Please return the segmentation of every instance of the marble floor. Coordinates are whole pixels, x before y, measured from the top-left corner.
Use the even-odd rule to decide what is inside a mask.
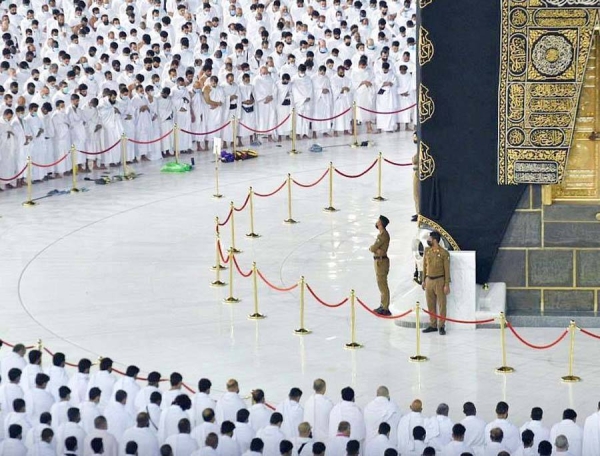
[[[389,160],[408,163],[415,150],[410,132],[373,136],[373,147],[350,149],[348,137],[319,140],[326,147],[321,154],[307,152],[313,141],[298,142],[302,155],[288,155],[289,143],[261,145],[259,159],[221,165],[220,179],[223,199],[214,199],[214,166],[208,153],[195,154],[196,170],[185,174],[160,174],[160,163],[145,163],[134,168],[141,174],[136,180],[101,186],[85,180],[79,183],[89,191],[43,198],[36,207],[23,208],[24,189],[0,193],[0,337],[10,342],[34,343],[39,337],[50,350],[65,352],[70,362],[85,357],[111,356],[120,367],[135,362],[145,373],[157,369],[165,376],[177,369],[192,386],[201,375],[212,379],[217,397],[229,377],[238,378],[243,394],[261,386],[272,404],[283,399],[292,385],[309,392],[314,377],[327,379],[330,395],[337,399],[341,388],[350,384],[357,390],[357,403],[365,405],[380,384],[386,384],[404,411],[413,398],[422,398],[426,414],[432,414],[440,401],[448,402],[453,420],[460,420],[463,401],[475,401],[483,418],[491,419],[496,401],[505,399],[512,405],[511,415],[518,424],[527,418],[531,406],[543,406],[548,424],[559,420],[563,408],[574,407],[582,417],[594,411],[598,402],[600,341],[577,334],[575,373],[584,379],[580,384],[561,384],[560,377],[567,374],[568,342],[546,351],[531,350],[507,333],[508,363],[517,369],[511,376],[493,373],[501,363],[498,330],[450,331],[447,336],[423,335],[423,353],[431,359],[424,364],[409,363],[409,356],[415,354],[415,331],[378,318],[357,307],[356,339],[365,346],[357,351],[344,350],[344,344],[350,342],[350,306],[331,309],[318,304],[307,292],[305,326],[313,332],[303,338],[292,333],[299,325],[299,291],[278,292],[258,283],[260,311],[269,317],[258,322],[246,319],[253,310],[252,281],[234,274],[234,295],[242,300],[236,304],[223,304],[229,288],[213,288],[215,255],[214,217],[226,218],[231,200],[239,207],[251,185],[257,193],[268,193],[282,184],[288,172],[300,183],[310,183],[322,175],[331,160],[343,173],[356,174],[366,169],[381,150]],[[287,225],[287,189],[269,198],[255,198],[255,231],[263,236],[254,240],[243,235],[249,231],[249,211],[235,212],[237,259],[244,272],[255,262],[265,277],[281,288],[293,285],[302,277],[325,302],[337,303],[353,290],[365,302],[374,307],[378,296],[368,247],[376,235],[374,221],[381,212],[391,220],[391,290],[396,303],[416,294],[411,280],[414,265],[410,248],[417,226],[409,221],[413,212],[411,167],[396,167],[386,164],[383,168],[383,202],[371,201],[376,192],[376,168],[359,179],[344,179],[335,174],[333,205],[341,210],[330,214],[321,210],[329,204],[327,179],[314,188],[293,187],[293,217],[301,223]],[[560,335],[560,328],[519,328],[520,333],[533,343],[547,343]],[[34,198],[54,189],[66,190],[71,182],[67,178],[34,186]],[[232,244],[229,225],[220,229],[224,248]],[[230,281],[226,270],[222,280]]]

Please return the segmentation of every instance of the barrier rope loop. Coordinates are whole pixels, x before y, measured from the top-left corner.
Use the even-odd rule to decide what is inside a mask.
[[[364,107],[358,106],[358,108],[362,110],[373,114],[390,115],[395,114],[409,110],[413,108],[418,105],[415,103],[407,107],[395,111],[381,112],[369,109]]]
[[[244,273],[241,269],[239,265],[235,256],[235,255],[232,256],[233,260],[233,261],[238,272],[242,277],[246,278],[251,276],[253,271],[252,272],[252,268],[248,273]]]
[[[569,331],[566,328],[556,340],[548,344],[544,345],[538,345],[530,343],[517,333],[513,326],[507,320],[506,325],[513,334],[514,334],[517,339],[525,345],[533,349],[540,350],[548,349],[553,347],[559,343],[567,336]]]
[[[259,134],[265,134],[270,133],[279,128],[290,118],[291,114],[288,114],[283,120],[274,127],[271,128],[266,130],[261,130],[255,129],[243,123],[238,121],[238,124],[243,127],[252,132]]]
[[[9,182],[18,178],[27,170],[27,165],[25,165],[15,176],[8,178],[0,178],[0,181],[5,182]]]
[[[67,152],[66,154],[61,157],[61,158],[54,162],[49,164],[40,164],[32,161],[32,165],[41,168],[49,168],[53,167],[57,165],[66,159],[70,154],[70,152]]]
[[[600,335],[595,334],[589,331],[582,328],[579,328],[582,333],[596,339],[599,339],[600,341]]]
[[[103,150],[96,152],[92,152],[88,151],[78,150],[78,152],[83,154],[88,155],[94,156],[103,154],[108,152],[113,149],[118,145],[120,144],[121,140],[120,138],[117,142],[116,142],[111,146]]]
[[[298,282],[293,285],[289,287],[278,287],[273,284],[267,280],[260,270],[257,269],[257,273],[258,275],[265,284],[274,290],[282,292],[288,292],[293,290],[298,287]]]
[[[397,315],[392,315],[388,316],[379,314],[374,311],[368,306],[360,299],[357,296],[357,302],[367,311],[373,315],[379,318],[391,320],[398,319],[400,319],[408,315],[413,312],[412,308],[408,310],[407,311]]]
[[[217,240],[219,254],[222,262],[226,265],[229,261],[229,255],[225,256],[224,257],[223,253],[220,240],[218,242]]]
[[[269,197],[274,195],[284,188],[287,183],[287,180],[285,180],[277,189],[272,192],[265,194],[257,193],[259,192],[254,191],[254,195],[258,197]]]
[[[313,290],[308,283],[307,285],[306,283],[306,288],[315,299],[318,302],[322,305],[329,308],[336,308],[340,307],[350,300],[346,297],[341,302],[333,304],[328,303],[320,299]]]
[[[403,167],[412,166],[412,163],[402,163],[394,162],[384,157],[383,160],[387,163],[392,165],[397,166]]]
[[[179,131],[195,136],[199,136],[208,135],[215,133],[222,130],[228,126],[230,125],[231,121],[229,121],[225,123],[225,124],[218,128],[214,130],[206,132],[193,132],[183,129],[179,129]]]
[[[340,175],[347,178],[357,178],[361,177],[366,174],[373,169],[376,165],[379,159],[375,159],[373,163],[364,171],[358,174],[354,175],[344,173],[335,168],[334,169],[335,172]]]
[[[303,184],[299,182],[292,178],[292,182],[300,187],[307,188],[313,187],[317,185],[327,176],[329,172],[329,167],[318,180],[310,184]]]
[[[349,107],[349,108],[342,112],[333,116],[325,118],[313,118],[297,113],[298,117],[299,117],[305,120],[315,122],[322,122],[334,120],[342,116],[343,116],[352,110],[352,107]]]
[[[229,221],[232,216],[233,212],[233,211],[231,208],[230,210],[227,217],[223,222],[219,222],[218,225],[219,226],[225,226]]]
[[[234,207],[234,209],[236,212],[240,212],[244,210],[246,207],[250,199],[250,193],[248,193],[244,202],[241,207],[237,208]]]
[[[135,140],[131,138],[128,138],[128,142],[129,141],[135,144],[145,145],[155,143],[161,141],[169,136],[173,131],[173,128],[166,133],[160,137],[156,139],[147,141],[139,140]]]
[[[495,318],[491,318],[483,320],[465,320],[455,319],[448,317],[443,317],[433,312],[431,312],[424,308],[421,308],[422,311],[428,315],[440,320],[463,324],[484,324],[493,323],[495,320]]]

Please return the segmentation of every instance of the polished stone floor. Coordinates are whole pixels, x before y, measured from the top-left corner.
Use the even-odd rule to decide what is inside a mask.
[[[314,332],[301,338],[293,333],[299,326],[299,290],[277,293],[258,281],[259,308],[268,318],[251,322],[246,316],[253,311],[252,280],[234,276],[234,296],[242,300],[236,304],[223,304],[229,288],[213,288],[215,254],[214,217],[226,218],[230,202],[241,205],[251,185],[257,193],[268,193],[283,183],[288,173],[305,185],[319,178],[331,162],[346,174],[358,174],[367,168],[381,151],[394,162],[409,162],[415,150],[410,132],[373,136],[373,147],[350,149],[348,137],[319,140],[326,148],[320,153],[307,152],[313,141],[299,141],[300,155],[288,155],[289,143],[259,147],[260,158],[220,166],[222,199],[214,199],[214,166],[208,153],[195,154],[196,170],[186,174],[161,174],[158,162],[133,167],[141,174],[136,180],[101,186],[87,180],[79,183],[89,191],[43,198],[36,207],[23,208],[24,189],[0,193],[0,337],[11,342],[34,343],[39,337],[49,349],[64,351],[72,362],[81,357],[111,356],[121,367],[135,362],[144,373],[156,369],[166,375],[177,369],[192,386],[201,375],[212,378],[216,396],[230,376],[239,379],[243,394],[261,386],[272,404],[284,399],[290,386],[298,386],[308,393],[313,379],[321,376],[329,382],[329,394],[337,399],[339,389],[349,384],[357,389],[357,400],[362,406],[373,396],[378,385],[386,384],[404,411],[415,397],[423,398],[426,414],[432,414],[440,401],[449,403],[452,419],[460,420],[463,401],[475,401],[483,418],[491,420],[495,403],[504,398],[512,405],[511,414],[517,423],[525,421],[531,406],[543,406],[548,424],[559,420],[563,408],[574,407],[582,417],[593,412],[598,402],[600,342],[578,333],[576,341],[575,373],[583,378],[582,383],[567,385],[559,380],[567,373],[568,339],[551,350],[534,351],[507,334],[508,362],[517,372],[504,376],[493,372],[501,363],[498,330],[450,331],[446,337],[424,334],[422,352],[431,359],[422,365],[408,362],[415,353],[415,331],[377,318],[357,306],[356,340],[365,346],[357,351],[343,349],[350,340],[350,306],[330,309],[318,304],[307,291],[305,326]],[[302,276],[323,301],[337,303],[354,290],[361,300],[374,307],[378,296],[368,247],[376,235],[374,221],[381,212],[391,219],[390,284],[395,303],[414,295],[411,243],[417,228],[409,219],[413,213],[411,168],[383,164],[383,194],[389,200],[375,203],[377,167],[357,180],[335,175],[333,205],[341,210],[329,214],[322,210],[328,204],[328,178],[314,188],[293,187],[293,217],[301,223],[287,225],[287,188],[269,198],[254,197],[255,231],[263,236],[254,240],[243,235],[250,231],[248,209],[235,214],[236,247],[244,251],[236,257],[244,273],[255,262],[265,277],[278,287],[290,287]],[[521,335],[535,343],[548,343],[560,334],[560,328],[519,328]],[[35,185],[34,197],[69,188],[69,178]],[[220,229],[224,248],[231,246],[230,224]],[[229,282],[229,269],[221,277]]]

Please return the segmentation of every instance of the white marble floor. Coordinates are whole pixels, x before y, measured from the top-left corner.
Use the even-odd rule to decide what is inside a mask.
[[[313,378],[324,377],[334,398],[346,384],[355,387],[359,404],[366,404],[379,384],[386,384],[404,410],[415,396],[423,399],[426,413],[433,413],[438,402],[448,402],[453,420],[460,420],[463,401],[475,401],[484,419],[491,419],[496,401],[506,398],[512,406],[511,414],[517,423],[526,419],[531,406],[542,405],[549,423],[559,420],[563,408],[574,407],[582,417],[594,411],[598,400],[600,342],[577,334],[575,373],[585,380],[577,385],[562,384],[559,378],[567,373],[568,343],[546,351],[532,351],[507,334],[509,362],[517,371],[506,377],[493,372],[501,364],[498,330],[450,331],[444,339],[436,334],[423,336],[423,353],[431,358],[426,364],[411,364],[407,358],[415,353],[415,330],[394,325],[357,308],[357,341],[366,345],[360,351],[345,351],[344,344],[350,341],[349,306],[328,310],[306,294],[306,327],[314,332],[301,338],[292,333],[299,325],[299,293],[278,293],[259,283],[260,310],[269,317],[261,321],[249,321],[246,316],[252,312],[252,281],[235,275],[234,294],[243,300],[234,306],[221,303],[229,290],[208,286],[214,278],[214,216],[226,217],[230,200],[241,205],[250,185],[261,194],[275,189],[289,172],[304,184],[318,179],[331,161],[342,171],[355,174],[365,169],[381,150],[391,160],[408,163],[414,151],[410,132],[375,136],[375,147],[354,149],[347,147],[348,137],[318,141],[329,146],[321,153],[307,152],[312,141],[299,142],[300,155],[285,154],[290,144],[262,146],[259,159],[221,165],[222,199],[214,199],[214,173],[209,154],[196,154],[197,169],[187,174],[161,174],[157,163],[136,167],[143,174],[136,180],[103,186],[81,181],[87,192],[41,199],[36,207],[23,208],[24,190],[0,193],[0,337],[11,342],[33,343],[40,337],[48,348],[65,352],[71,362],[81,357],[111,356],[121,366],[134,362],[145,372],[156,369],[166,375],[177,369],[192,386],[201,375],[212,378],[217,393],[231,376],[239,379],[243,393],[262,386],[272,404],[282,400],[291,386],[299,386],[308,394]],[[376,234],[373,223],[380,212],[391,218],[391,284],[394,302],[401,302],[413,289],[410,245],[417,228],[409,220],[413,213],[410,167],[383,166],[383,192],[389,201],[378,203],[371,200],[376,193],[376,169],[358,180],[335,176],[334,205],[341,211],[327,214],[327,180],[312,189],[293,188],[293,216],[301,223],[287,226],[286,190],[270,198],[255,198],[255,229],[262,237],[250,240],[248,211],[236,214],[237,247],[244,251],[237,257],[242,269],[248,270],[254,260],[267,278],[279,286],[290,286],[302,276],[326,302],[338,302],[352,290],[373,307],[378,296],[368,247]],[[555,339],[560,329],[519,329],[525,337],[538,344]],[[35,185],[34,198],[55,188],[67,189],[68,179]],[[223,246],[230,246],[229,227],[222,228]]]

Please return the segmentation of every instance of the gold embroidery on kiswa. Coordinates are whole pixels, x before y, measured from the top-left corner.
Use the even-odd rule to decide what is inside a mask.
[[[419,29],[419,64],[422,66],[429,62],[433,57],[435,51],[434,46],[432,42],[429,38],[429,33],[422,25]]]
[[[498,126],[498,182],[502,185],[525,183],[555,183],[563,179],[574,130],[579,97],[582,89],[585,71],[590,52],[593,29],[597,21],[600,0],[540,0],[501,0],[501,42]]]
[[[427,87],[420,83],[419,92],[419,101],[418,105],[419,115],[419,120],[422,125],[424,123],[432,117],[435,111],[435,104],[433,100],[429,95],[429,91]]]
[[[418,214],[418,220],[417,220],[419,227],[426,226],[434,230],[439,232],[444,239],[449,243],[454,251],[460,251],[460,247],[451,235],[440,225],[436,222],[428,218]]]
[[[434,0],[420,0],[420,8],[424,8],[431,4]]]
[[[423,181],[427,179],[432,176],[435,170],[435,162],[433,158],[429,153],[429,148],[423,141],[419,141],[419,180]]]

